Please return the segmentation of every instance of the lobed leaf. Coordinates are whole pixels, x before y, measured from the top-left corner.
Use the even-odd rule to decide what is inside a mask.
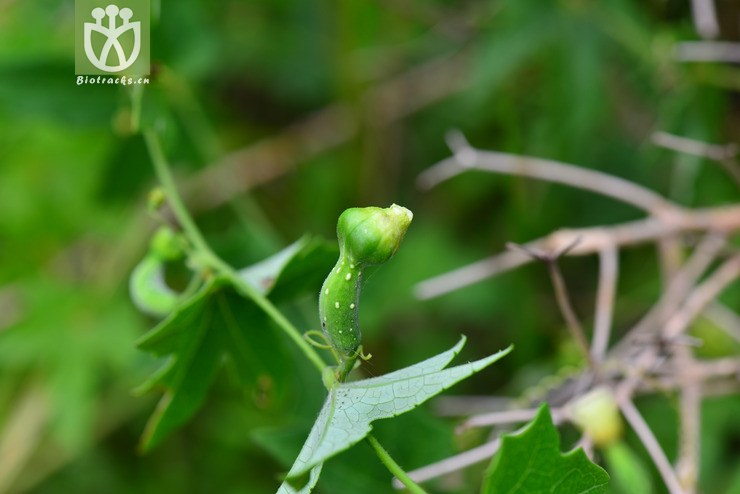
[[[180,302],[172,313],[137,342],[138,347],[159,356],[167,358],[164,364],[137,390],[143,392],[158,388],[164,389],[164,395],[150,419],[143,434],[141,445],[145,451],[160,443],[170,432],[188,421],[202,405],[213,381],[224,360],[231,361],[243,386],[251,387],[259,376],[266,375],[278,382],[288,366],[282,355],[280,340],[271,326],[271,320],[254,302],[236,289],[227,279],[218,277],[208,281],[191,297]],[[309,274],[329,270],[337,253],[326,242],[317,238],[304,237],[285,249],[263,261],[240,271],[240,276],[270,298],[287,298],[307,289],[319,290],[321,279]]]
[[[609,475],[599,466],[591,462],[580,448],[565,454],[560,453],[560,439],[551,417],[547,404],[542,404],[534,420],[518,433],[503,435],[500,452],[493,458],[484,480],[483,494],[597,494],[606,492]]]
[[[371,422],[400,415],[413,409],[439,393],[500,359],[511,351],[511,347],[483,359],[447,369],[444,369],[466,343],[463,336],[459,343],[449,350],[419,363],[383,376],[347,383],[339,383],[332,387],[308,438],[288,474],[288,479],[280,488],[279,493],[306,492],[311,490],[291,490],[290,482],[301,477],[338,453],[347,449],[367,436],[372,429]]]
[[[177,308],[175,312],[137,342],[139,348],[152,352],[156,355],[169,357],[160,369],[139,390],[147,391],[160,386],[165,389],[164,395],[148,423],[142,439],[142,447],[146,450],[157,444],[169,433],[189,420],[204,402],[209,388],[224,359],[230,360],[234,365],[237,374],[244,386],[250,386],[259,375],[277,376],[281,370],[281,345],[275,332],[270,328],[268,317],[250,301],[245,299],[224,279],[216,278],[208,282],[192,297]]]

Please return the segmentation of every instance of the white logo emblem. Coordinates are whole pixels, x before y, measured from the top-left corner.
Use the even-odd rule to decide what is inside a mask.
[[[133,15],[132,9],[128,8],[119,9],[118,5],[110,4],[105,10],[99,7],[92,10],[91,15],[97,21],[93,23],[84,23],[84,45],[86,56],[95,67],[106,72],[116,72],[124,70],[129,67],[136,61],[141,49],[141,22],[129,22]],[[125,55],[123,47],[119,41],[119,37],[129,30],[133,30],[134,42],[133,48],[128,57]],[[94,52],[92,44],[92,32],[97,32],[105,36],[106,40],[99,55]],[[111,50],[114,50],[117,57],[118,65],[108,65],[107,61]],[[117,15],[124,21],[121,25],[117,27]],[[108,19],[108,26],[103,26],[103,19],[106,15]]]

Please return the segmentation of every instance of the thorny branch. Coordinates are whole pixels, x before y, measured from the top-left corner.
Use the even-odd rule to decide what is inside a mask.
[[[686,209],[639,185],[607,174],[545,159],[475,149],[457,132],[447,138],[454,155],[429,169],[417,179],[421,187],[430,188],[465,172],[476,171],[523,176],[571,186],[600,194],[635,206],[649,214],[644,219],[616,225],[557,231],[545,237],[520,245],[486,259],[419,283],[415,291],[419,298],[433,298],[459,289],[538,259],[553,267],[560,254],[579,256],[594,254],[599,255],[599,274],[593,330],[589,353],[593,364],[549,391],[546,399],[555,409],[558,421],[570,421],[569,406],[597,386],[607,386],[626,421],[635,432],[653,461],[671,494],[693,494],[697,491],[701,400],[715,392],[737,392],[740,358],[732,357],[703,361],[693,356],[693,348],[702,342],[685,333],[696,319],[704,315],[734,338],[740,340],[740,316],[716,300],[721,293],[740,278],[740,255],[728,248],[727,238],[740,231],[740,204],[706,209]],[[609,348],[619,273],[619,253],[622,248],[644,243],[654,243],[658,248],[660,264],[666,268],[667,281],[662,294],[651,309]],[[633,401],[636,395],[672,392],[678,393],[680,426],[679,456],[674,466]],[[498,437],[494,436],[487,444],[408,473],[415,481],[423,481],[453,472],[490,458],[498,448]],[[500,408],[467,417],[461,428],[492,426],[522,423],[530,420],[538,400],[534,399],[521,409]],[[654,138],[658,145],[719,160],[734,160],[737,151],[733,145],[715,146],[659,133]],[[564,280],[550,269],[556,296],[576,342],[584,333],[569,304]],[[679,240],[687,234],[700,234],[703,238],[694,246]],[[591,444],[591,438],[584,436],[579,444]],[[682,259],[686,250],[693,250],[686,260]],[[695,2],[695,8],[701,7],[703,2]]]

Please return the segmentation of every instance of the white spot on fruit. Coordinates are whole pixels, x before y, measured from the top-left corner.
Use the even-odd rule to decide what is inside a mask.
[[[352,275],[351,273],[348,273],[345,277],[346,280],[349,281],[351,279]]]
[[[354,309],[355,308],[355,304],[353,303],[350,304],[350,309]]]
[[[340,308],[340,306],[339,302],[335,302],[335,308],[338,309]]]

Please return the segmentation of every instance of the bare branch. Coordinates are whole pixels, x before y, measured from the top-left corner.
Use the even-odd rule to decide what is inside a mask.
[[[706,143],[706,142],[672,134],[662,131],[657,131],[652,136],[652,140],[654,144],[671,150],[706,158],[717,161],[722,161],[736,157],[739,150],[737,144],[728,144],[722,145]]]
[[[692,0],[692,10],[694,26],[698,34],[703,38],[715,38],[719,35],[720,31],[714,0]]]
[[[680,336],[705,307],[721,293],[726,287],[740,276],[740,255],[726,261],[684,299],[680,294],[693,284],[692,279],[697,279],[719,251],[723,243],[718,237],[711,236],[704,240],[687,264],[678,275],[652,313],[657,314],[664,313],[669,304],[676,304],[676,309],[662,327],[661,338],[669,341]],[[679,348],[675,350],[681,396],[680,410],[681,416],[681,448],[679,460],[680,473],[686,490],[682,487],[674,492],[694,492],[698,474],[698,457],[699,453],[701,389],[693,359],[688,348]],[[642,348],[634,374],[621,383],[616,395],[624,414],[648,450],[671,492],[676,488],[671,485],[673,472],[667,473],[661,457],[662,452],[647,426],[639,415],[630,417],[630,406],[634,409],[629,397],[639,384],[643,372],[657,365],[660,361],[655,348],[648,346]],[[659,327],[662,323],[657,315],[647,315],[630,334],[638,333],[646,320]]]
[[[512,424],[526,422],[533,419],[539,410],[533,409],[505,410],[507,411],[494,412],[477,415],[472,416],[460,425],[458,429],[463,430],[475,427],[491,426],[495,425]],[[555,422],[563,421],[564,415],[561,409],[552,408],[551,413]]]
[[[491,277],[531,262],[531,258],[523,253],[511,251],[507,251],[496,256],[473,263],[466,266],[418,283],[413,291],[418,299],[427,299],[434,298],[484,280]]]
[[[465,396],[443,395],[434,400],[432,405],[435,413],[440,416],[453,417],[467,416],[472,414],[481,413],[489,413],[493,410],[503,411],[511,408],[513,399],[509,397],[499,396]]]
[[[611,355],[617,355],[631,348],[639,338],[643,337],[645,333],[654,332],[663,325],[668,317],[673,314],[683,305],[693,286],[721,251],[725,244],[724,238],[717,235],[708,235],[697,247],[692,255],[682,268],[675,275],[657,302],[612,350]]]
[[[685,347],[677,348],[675,359],[681,369],[680,378],[682,382],[679,404],[679,422],[680,426],[679,455],[676,467],[677,475],[688,494],[695,494],[697,485],[700,455],[701,407],[701,383],[696,380],[693,375],[695,363],[691,350]]]
[[[686,494],[679,482],[666,455],[648,425],[631,400],[622,397],[618,402],[619,407],[623,415],[645,447],[669,490],[670,494]]]
[[[672,279],[679,270],[683,261],[682,247],[679,236],[675,235],[667,235],[657,240],[657,248],[659,261],[659,265],[663,283],[664,285],[668,285]]]
[[[659,383],[658,389],[646,379],[639,383],[631,390],[638,394],[650,393],[659,389],[663,392],[683,389],[687,382],[696,383],[700,385],[701,396],[712,396],[712,386],[721,386],[727,392],[737,392],[740,388],[740,359],[731,357],[707,361],[693,361],[691,368],[691,374],[684,372],[685,365],[675,359],[670,360],[653,371],[653,379]],[[624,391],[619,387],[620,392]]]
[[[676,151],[709,159],[719,163],[728,174],[732,177],[736,184],[740,185],[740,166],[736,160],[739,150],[737,144],[728,144],[722,145],[712,144],[697,140],[679,136],[660,131],[653,134],[652,139],[653,143],[659,146]]]
[[[731,310],[724,305],[718,302],[712,302],[704,312],[704,315],[727,334],[733,338],[738,342],[740,342],[740,315]]]
[[[565,320],[569,331],[592,369],[594,367],[594,363],[591,357],[583,328],[574,311],[568,290],[557,262],[559,257],[566,254],[574,248],[580,242],[581,238],[577,236],[572,243],[567,245],[559,251],[552,253],[540,252],[526,246],[522,246],[514,243],[507,243],[507,248],[521,251],[542,262],[546,265],[554,290],[559,308]]]
[[[500,439],[497,439],[472,449],[418,469],[408,472],[409,477],[416,482],[422,482],[442,476],[490,459],[498,450],[500,446]],[[404,487],[398,479],[393,479],[393,487],[397,489],[403,489]]]
[[[677,44],[674,49],[674,59],[680,62],[712,62],[735,63],[740,63],[740,43],[715,41],[696,41],[694,42],[682,42]]]
[[[699,314],[729,285],[740,277],[740,255],[736,255],[726,261],[708,278],[694,290],[678,310],[667,322],[663,329],[663,336],[668,339],[673,338],[683,333]]]
[[[591,356],[588,343],[582,326],[576,315],[571,302],[568,290],[556,260],[553,259],[546,263],[551,280],[556,296],[557,303],[564,318],[569,331],[584,356],[588,362],[590,367],[594,369],[594,363]]]
[[[600,272],[596,298],[595,318],[591,349],[592,358],[597,362],[601,362],[605,357],[611,331],[618,276],[619,255],[614,245],[610,245],[599,251]]]
[[[625,223],[608,227],[594,227],[578,229],[564,229],[523,245],[534,251],[559,251],[581,236],[581,242],[570,251],[569,255],[585,255],[598,252],[610,246],[623,247],[654,241],[662,237],[695,231],[710,230],[720,232],[729,232],[740,229],[740,205],[700,210],[688,211],[668,222],[662,219],[650,218]],[[508,251],[420,282],[415,289],[416,296],[421,299],[430,299],[462,288],[531,262],[532,258],[521,252]]]
[[[726,256],[726,236],[740,229],[740,204],[710,209],[687,210],[640,186],[602,173],[548,160],[473,149],[460,133],[452,133],[446,138],[454,156],[435,165],[418,177],[419,186],[431,187],[470,169],[525,176],[570,185],[624,201],[648,212],[649,218],[612,226],[559,231],[523,245],[509,244],[511,250],[417,284],[416,293],[421,298],[433,298],[538,259],[547,263],[561,310],[575,338],[583,334],[570,304],[564,282],[555,262],[556,253],[574,255],[599,254],[600,270],[592,346],[586,352],[600,367],[582,371],[572,379],[548,390],[548,401],[560,404],[576,399],[598,382],[611,387],[623,414],[645,446],[672,494],[692,494],[695,490],[698,468],[701,399],[708,391],[724,393],[738,389],[737,379],[740,368],[738,359],[707,362],[694,361],[690,348],[696,341],[684,334],[687,328],[726,287],[740,277],[740,255],[734,253],[702,282],[696,284],[718,257]],[[619,268],[619,248],[647,242],[657,243],[666,284],[662,295],[648,313],[607,353]],[[652,432],[632,402],[635,393],[675,390],[681,393],[682,440],[679,461],[681,483]],[[503,424],[532,418],[532,409],[494,412],[469,417],[462,427]],[[683,262],[685,243],[681,238],[687,233],[701,233],[703,238],[687,261]],[[694,152],[697,143],[657,134],[656,141]],[[736,315],[728,318],[725,310],[724,325],[737,328]],[[700,151],[724,159],[717,148],[705,147]],[[721,151],[726,154],[737,152],[729,147]],[[459,470],[464,464],[453,465]]]
[[[632,205],[656,215],[660,215],[678,211],[679,207],[653,191],[623,179],[600,172],[550,160],[526,156],[490,151],[477,150],[470,146],[458,132],[449,139],[454,156],[442,161],[420,174],[417,181],[421,188],[430,188],[469,169],[528,177],[563,184],[597,193]]]

